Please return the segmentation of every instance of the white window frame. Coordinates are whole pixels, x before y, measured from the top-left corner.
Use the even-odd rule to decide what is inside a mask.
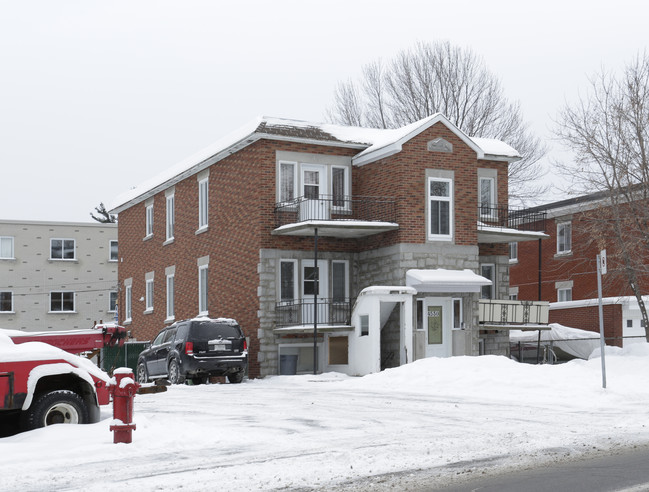
[[[484,218],[493,218],[496,216],[495,209],[496,200],[495,179],[492,177],[479,177],[479,204],[480,216]],[[483,203],[482,188],[483,182],[489,182],[489,200],[487,204]],[[483,212],[483,207],[485,207],[487,211]]]
[[[166,274],[166,320],[170,321],[175,319],[175,274]]]
[[[198,231],[204,230],[208,228],[209,214],[209,177],[207,177],[198,181]]]
[[[118,262],[119,256],[119,251],[118,240],[110,240],[109,243],[109,257],[108,261],[111,262]],[[115,256],[113,259],[113,242],[116,246]]]
[[[166,197],[166,241],[171,241],[174,239],[175,219],[175,194],[171,194]]]
[[[278,284],[278,290],[277,294],[278,298],[278,302],[287,304],[291,304],[298,299],[299,274],[299,270],[298,261],[295,259],[279,259]],[[289,263],[293,264],[293,294],[291,299],[285,298],[282,297],[282,263]]]
[[[331,176],[330,180],[331,194],[332,199],[331,206],[332,210],[338,212],[347,211],[351,211],[351,202],[349,198],[351,194],[350,187],[349,170],[349,166],[331,165]],[[334,169],[343,169],[343,177],[344,181],[343,186],[343,205],[339,206],[335,205],[334,188]]]
[[[153,312],[154,308],[154,278],[149,278],[145,280],[145,313]]]
[[[296,193],[297,188],[298,190],[298,162],[281,160],[280,159],[279,163],[278,198],[278,202],[285,204],[290,203],[297,198]],[[284,166],[293,168],[290,172],[292,176],[292,189],[289,193],[293,196],[285,196],[283,193],[282,183],[284,175],[289,173],[289,171],[285,171],[281,168]]]
[[[483,299],[495,299],[496,285],[496,265],[493,263],[480,263],[480,275],[492,281],[492,285],[483,286],[481,287],[480,296]],[[484,274],[483,268],[491,268],[491,276],[489,277]],[[484,295],[488,288],[489,292],[489,297]]]
[[[198,266],[198,307],[199,315],[205,315],[209,314],[208,303],[208,270],[209,264]]]
[[[55,261],[76,261],[76,240],[72,238],[50,238],[50,260]],[[53,241],[62,241],[61,258],[54,258],[52,254],[53,252]],[[65,244],[66,241],[72,241],[72,246],[73,258],[65,258],[65,253],[66,249]]]
[[[453,322],[452,329],[463,329],[464,324],[463,315],[463,305],[462,298],[452,298],[452,309],[451,314]],[[456,312],[455,310],[456,306],[459,306],[459,312],[458,319],[456,319]]]
[[[424,324],[424,317],[425,299],[421,298],[417,298],[415,303],[414,324],[414,329],[417,331],[424,331],[425,327]]]
[[[126,323],[132,321],[132,285],[125,285],[125,299],[124,322]]]
[[[146,205],[145,210],[145,239],[153,236],[154,218],[154,214],[153,203]]]
[[[76,295],[74,291],[50,291],[49,298],[49,309],[48,313],[56,313],[54,314],[63,313],[76,313]],[[52,294],[72,294],[72,310],[63,310],[65,309],[57,310],[52,310]],[[61,306],[63,309],[64,300],[61,296]]]
[[[453,179],[436,177],[428,177],[427,182],[427,234],[429,240],[438,241],[448,241],[452,240],[453,235],[454,201],[454,192]],[[449,204],[448,219],[448,234],[440,234],[431,232],[432,220],[432,201],[445,202]],[[430,192],[431,182],[444,182],[449,184],[449,196],[447,197],[432,196]]]
[[[0,295],[6,293],[10,294],[10,301],[11,303],[10,310],[5,310],[7,311],[0,310],[0,314],[11,314],[15,313],[14,302],[14,298],[13,291],[3,290],[4,291],[0,291]]]
[[[14,244],[14,236],[0,236],[0,259],[7,260],[11,260],[15,259]],[[9,243],[9,256],[2,255],[3,247],[3,243]]]
[[[119,299],[119,293],[115,290],[111,290],[108,294],[108,311],[109,313],[113,313],[118,310],[117,309],[117,299]],[[111,306],[113,296],[115,299],[115,306]]]
[[[331,260],[331,269],[331,299],[332,303],[335,302],[346,302],[349,298],[349,260]],[[342,264],[344,267],[344,295],[342,300],[335,301],[334,292],[334,264]]]
[[[512,263],[518,263],[518,242],[510,242],[509,245],[509,262]]]
[[[572,288],[570,287],[565,287],[561,288],[557,288],[557,302],[567,302],[572,301]]]
[[[556,250],[558,255],[568,254],[572,252],[572,222],[570,221],[557,222],[557,239]],[[561,230],[563,230],[563,239],[561,239]],[[568,237],[566,240],[566,232],[564,231],[568,231]]]

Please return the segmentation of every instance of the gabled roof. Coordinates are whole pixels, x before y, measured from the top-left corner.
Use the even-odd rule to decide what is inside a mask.
[[[197,153],[183,160],[162,173],[123,193],[116,198],[109,208],[110,213],[118,213],[131,206],[144,200],[186,178],[197,173],[230,155],[261,139],[277,140],[358,149],[359,153],[352,158],[352,164],[359,166],[399,153],[404,143],[437,123],[442,123],[477,153],[478,159],[488,159],[510,161],[520,159],[519,153],[506,144],[495,139],[473,138],[469,137],[439,112],[424,119],[398,129],[379,129],[345,126],[269,117],[259,117]]]

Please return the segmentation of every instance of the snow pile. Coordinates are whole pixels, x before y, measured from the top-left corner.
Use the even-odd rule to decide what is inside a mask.
[[[338,484],[388,473],[430,470],[442,481],[465,474],[545,462],[649,441],[649,385],[645,384],[649,369],[649,344],[639,344],[606,354],[608,389],[601,389],[600,360],[577,360],[561,365],[529,365],[494,356],[427,359],[358,379],[335,373],[318,375],[280,376],[234,384],[170,387],[167,393],[136,396],[133,420],[137,425],[132,444],[112,444],[110,409],[104,409],[101,423],[83,426],[55,426],[1,439],[0,490],[40,490],[45,482],[49,490],[203,490],[215,488],[231,491],[291,489],[308,490],[333,490]]]

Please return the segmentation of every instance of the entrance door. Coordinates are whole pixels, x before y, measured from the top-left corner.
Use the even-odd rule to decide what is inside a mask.
[[[425,298],[424,324],[424,328],[426,339],[426,357],[448,357],[452,355],[452,303],[450,298]]]
[[[314,301],[316,293],[318,297],[318,317],[317,319],[318,323],[328,323],[328,309],[331,299],[328,299],[329,294],[328,279],[328,264],[327,260],[318,260],[317,272],[318,276],[318,286],[316,292],[316,270],[313,260],[302,260],[302,294],[303,299],[302,318],[303,324],[312,324],[314,321]]]

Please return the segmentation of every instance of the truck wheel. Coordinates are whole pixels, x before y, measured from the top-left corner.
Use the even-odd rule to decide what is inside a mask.
[[[184,383],[184,377],[181,373],[179,365],[176,359],[172,359],[169,364],[169,368],[168,372],[169,380],[172,384],[180,384]]]
[[[24,423],[24,427],[29,430],[61,423],[68,424],[83,424],[89,422],[89,411],[83,399],[77,394],[68,390],[56,390],[41,396],[34,402],[26,413]]]
[[[232,374],[231,374],[227,376],[229,382],[233,384],[241,383],[244,377],[244,371]]]
[[[137,366],[137,382],[141,384],[144,384],[148,382],[148,376],[146,368],[144,362],[140,362]]]

